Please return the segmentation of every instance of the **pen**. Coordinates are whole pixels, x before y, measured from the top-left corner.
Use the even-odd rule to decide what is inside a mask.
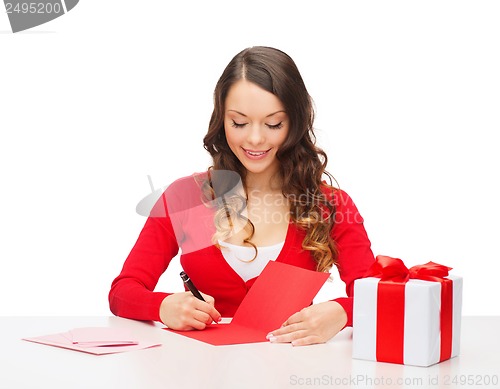
[[[180,274],[181,277],[184,283],[194,296],[200,300],[205,301],[205,300],[193,283],[187,274],[183,271]]]

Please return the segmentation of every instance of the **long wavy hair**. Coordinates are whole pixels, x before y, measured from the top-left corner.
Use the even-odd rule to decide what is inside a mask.
[[[280,163],[278,173],[282,183],[282,193],[290,203],[290,220],[307,233],[302,243],[303,249],[311,251],[316,262],[318,271],[328,271],[336,261],[337,255],[336,245],[331,236],[331,230],[333,226],[335,209],[332,193],[332,177],[326,170],[327,154],[317,146],[313,128],[314,116],[313,104],[299,71],[292,58],[282,51],[270,47],[258,46],[245,49],[236,55],[226,67],[216,85],[214,93],[214,109],[210,119],[208,131],[203,141],[204,147],[213,157],[213,169],[235,171],[240,175],[245,186],[246,169],[230,149],[225,136],[224,122],[226,98],[229,90],[234,83],[243,79],[253,83],[276,96],[283,104],[289,119],[289,130],[287,138],[277,152],[276,156]],[[246,220],[250,228],[246,242],[255,247],[251,242],[254,228],[250,220]],[[323,182],[325,175],[329,179],[330,185]],[[227,208],[223,213],[229,217]]]

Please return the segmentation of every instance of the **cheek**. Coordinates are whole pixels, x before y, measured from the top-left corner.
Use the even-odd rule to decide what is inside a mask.
[[[224,128],[226,139],[228,143],[241,143],[245,141],[246,137],[246,133],[244,130],[232,127],[231,124],[225,123]]]
[[[230,148],[234,150],[237,147],[240,142],[241,144],[241,140],[237,133],[234,132],[232,128],[229,128],[225,127],[225,134],[226,140]]]
[[[284,143],[287,138],[288,134],[288,129],[282,129],[285,131],[281,131],[277,134],[276,135],[274,139],[274,143],[278,146],[280,146]]]
[[[233,143],[234,141],[234,137],[231,131],[227,129],[226,125],[225,127],[225,136],[228,143],[229,144]]]

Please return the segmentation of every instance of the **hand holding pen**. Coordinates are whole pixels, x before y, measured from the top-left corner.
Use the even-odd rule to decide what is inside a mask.
[[[220,313],[215,309],[213,297],[205,294],[201,294],[186,274],[182,271],[181,277],[189,290],[188,292],[174,293],[164,298],[160,307],[160,320],[171,329],[180,330],[194,330],[192,329],[202,330],[208,325],[219,322],[221,318]]]

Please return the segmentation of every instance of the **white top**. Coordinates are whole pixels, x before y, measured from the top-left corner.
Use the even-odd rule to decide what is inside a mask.
[[[222,254],[226,261],[233,269],[245,282],[259,275],[262,271],[268,262],[276,260],[284,245],[284,241],[271,246],[267,246],[257,247],[257,256],[253,261],[252,259],[255,255],[255,249],[252,247],[236,245],[221,241],[219,241]]]

